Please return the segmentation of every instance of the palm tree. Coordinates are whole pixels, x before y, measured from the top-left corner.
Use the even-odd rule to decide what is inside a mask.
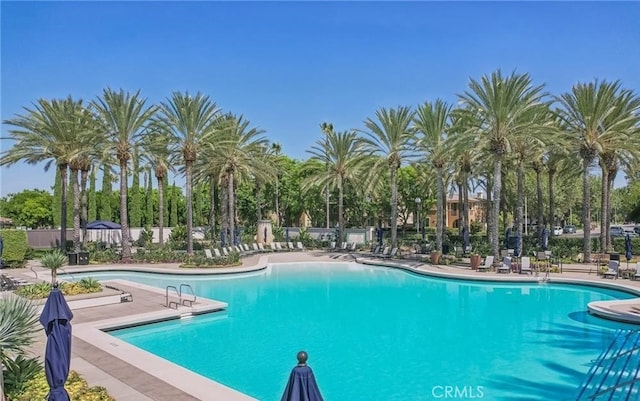
[[[275,192],[275,211],[277,218],[277,225],[281,226],[282,222],[281,221],[281,217],[279,201],[279,183],[280,177],[279,173],[278,168],[279,157],[282,149],[281,144],[277,142],[272,143],[270,148],[274,158],[274,164],[276,167]]]
[[[195,96],[190,96],[188,92],[174,92],[168,100],[160,105],[161,114],[159,120],[168,129],[170,146],[175,155],[180,155],[185,168],[185,185],[187,232],[187,251],[188,255],[193,255],[193,203],[192,199],[193,179],[193,165],[197,158],[202,144],[208,142],[210,136],[215,133],[215,124],[219,114],[219,110],[215,103],[207,96],[198,92]]]
[[[310,163],[306,165],[318,167],[313,169],[302,184],[303,190],[308,190],[313,187],[326,188],[334,188],[338,190],[338,227],[340,235],[339,241],[344,240],[345,231],[344,206],[344,193],[345,183],[361,175],[364,162],[368,160],[368,156],[363,150],[364,142],[352,131],[336,132],[332,130],[327,132],[326,137],[317,141],[308,152],[312,155],[310,160],[320,163]]]
[[[376,120],[368,118],[364,123],[367,130],[366,134],[368,138],[365,145],[373,156],[380,156],[371,159],[373,163],[370,170],[369,181],[370,185],[374,185],[381,178],[385,171],[389,172],[391,191],[391,237],[392,247],[397,247],[398,192],[397,174],[402,162],[416,157],[416,151],[414,146],[414,129],[412,125],[414,114],[410,107],[400,106],[395,109],[382,108],[376,112]]]
[[[513,150],[514,141],[530,132],[537,122],[535,118],[543,104],[543,86],[533,86],[529,74],[513,74],[504,77],[499,69],[488,76],[484,76],[478,81],[471,79],[469,85],[469,89],[459,96],[461,101],[473,118],[474,126],[465,134],[472,139],[478,138],[478,146],[483,149],[490,157],[493,163],[493,175],[492,180],[493,192],[489,223],[488,234],[492,254],[498,261],[499,255],[498,226],[502,188],[502,166],[505,156]]]
[[[444,229],[444,207],[446,200],[446,196],[444,186],[444,169],[449,160],[448,152],[445,146],[448,131],[451,125],[451,114],[452,106],[438,98],[434,103],[427,102],[419,106],[414,119],[414,123],[417,130],[422,136],[418,141],[418,145],[426,154],[429,161],[436,172],[437,193],[436,200],[436,250],[442,253],[442,248]]]
[[[86,133],[85,109],[82,105],[82,101],[76,101],[70,97],[60,100],[51,100],[39,99],[32,108],[25,108],[26,113],[3,122],[17,128],[9,130],[10,138],[4,138],[16,141],[13,147],[3,152],[0,161],[1,166],[14,164],[21,161],[25,161],[29,164],[36,164],[45,161],[44,171],[48,171],[51,165],[56,164],[61,182],[61,222],[60,249],[66,251],[67,196],[68,168],[70,161],[78,157],[79,151],[82,147],[76,142]]]
[[[622,89],[620,81],[610,82],[597,80],[590,83],[579,83],[573,86],[571,91],[563,94],[557,98],[560,106],[558,113],[564,128],[571,142],[573,151],[581,156],[582,164],[583,188],[583,204],[582,217],[584,230],[583,241],[584,260],[589,262],[591,255],[591,238],[590,234],[591,214],[591,196],[589,182],[589,169],[597,156],[606,152],[614,147],[622,144],[629,139],[629,129],[635,125],[638,117],[628,112],[635,107],[627,108],[626,104],[634,98],[628,92]],[[601,249],[607,245],[607,229],[601,226]],[[603,223],[607,221],[608,205],[602,204]],[[603,186],[608,179],[604,167]]]
[[[268,140],[262,135],[264,131],[254,127],[250,127],[250,121],[232,114],[228,114],[221,117],[218,126],[219,132],[215,139],[215,144],[212,140],[203,147],[203,159],[215,160],[221,174],[220,179],[226,189],[223,193],[223,210],[226,211],[225,224],[229,238],[234,238],[235,234],[236,214],[236,202],[235,187],[240,180],[254,180],[267,181],[275,176],[274,168],[265,156],[265,152],[269,144]]]
[[[122,89],[117,92],[107,87],[103,92],[102,96],[93,102],[102,129],[107,137],[105,150],[115,156],[119,162],[120,172],[120,218],[122,242],[122,261],[131,261],[131,246],[129,232],[127,199],[128,189],[128,163],[132,156],[133,148],[143,134],[145,127],[156,111],[155,106],[145,107],[146,100],[140,96],[140,90],[132,95]]]
[[[142,145],[143,151],[142,155],[147,161],[155,176],[158,186],[158,213],[159,241],[160,245],[164,243],[164,212],[165,206],[164,193],[165,183],[168,177],[168,172],[173,169],[171,161],[171,156],[168,148],[169,144],[169,136],[162,125],[153,124],[146,133]]]

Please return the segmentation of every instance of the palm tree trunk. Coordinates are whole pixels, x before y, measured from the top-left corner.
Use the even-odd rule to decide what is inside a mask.
[[[492,177],[486,176],[486,189],[487,201],[485,204],[485,212],[487,228],[487,240],[489,240],[489,231],[492,226],[493,215],[493,182]]]
[[[493,191],[493,196],[491,208],[491,218],[489,230],[489,240],[491,251],[495,261],[499,261],[499,238],[498,234],[499,226],[499,219],[501,200],[502,174],[502,157],[500,154],[496,154],[494,164]]]
[[[345,231],[344,210],[344,198],[343,177],[339,175],[339,180],[338,184],[339,194],[338,204],[339,210],[338,209],[339,216],[338,216],[340,235],[340,243],[346,239]]]
[[[187,159],[186,163],[186,181],[185,185],[186,203],[186,208],[187,242],[187,255],[193,255],[193,213],[192,190],[192,174],[193,162]]]
[[[228,177],[228,188],[227,192],[228,198],[228,210],[229,232],[230,237],[232,240],[232,244],[236,245],[235,230],[235,207],[234,177],[234,171],[230,171]]]
[[[87,186],[89,170],[83,169],[81,171],[80,192],[81,190],[81,206],[80,225],[82,233],[82,249],[85,250],[87,249],[88,239],[87,232],[88,210]]]
[[[67,224],[67,176],[68,164],[64,163],[58,166],[60,172],[59,177],[60,181],[61,203],[61,215],[60,248],[62,252],[66,254],[67,250],[66,244]]]
[[[78,174],[79,170],[72,168],[71,171],[72,186],[73,202],[73,247],[74,253],[79,253],[81,249],[80,234],[80,195],[78,178]]]
[[[525,180],[524,162],[522,161],[518,164],[516,182],[517,188],[516,211],[515,221],[516,229],[516,236],[520,238],[520,242],[522,245],[523,237],[523,233],[524,215],[523,211],[524,201],[524,178]]]
[[[539,231],[543,224],[544,218],[543,194],[542,179],[542,171],[539,167],[535,170],[536,174],[536,186],[537,208],[537,225]],[[524,222],[527,223],[529,222]]]
[[[607,249],[613,250],[612,239],[610,234],[610,230],[612,215],[612,208],[611,195],[613,191],[613,186],[617,173],[617,169],[609,169],[608,176],[607,202],[609,209],[607,214],[608,218],[605,226],[607,239]]]
[[[552,226],[555,216],[555,207],[554,184],[554,178],[556,170],[554,169],[549,169],[548,174],[548,188],[549,204],[549,208],[548,223]],[[544,225],[539,225],[539,230],[541,230]]]
[[[390,171],[391,191],[391,242],[393,248],[397,247],[397,234],[398,202],[398,197],[397,174],[397,168],[392,166]]]
[[[159,243],[162,245],[164,242],[164,200],[164,178],[160,176],[156,176],[158,184],[158,205],[159,203],[158,212],[159,238]]]
[[[261,192],[260,183],[256,180],[255,187],[255,191],[256,213],[256,223],[260,220],[262,219],[262,209]]]
[[[281,226],[280,206],[279,205],[279,175],[277,171],[276,170],[275,200],[275,209],[277,221],[276,220],[277,226]]]
[[[129,230],[127,200],[128,193],[127,180],[127,159],[120,159],[120,210],[122,249],[122,254],[121,258],[123,262],[131,262],[131,251]]]
[[[436,175],[437,188],[436,201],[437,205],[436,214],[436,249],[438,252],[442,252],[443,238],[443,226],[444,210],[443,199],[444,193],[442,172],[442,168],[436,168]]]
[[[591,241],[590,228],[591,218],[590,211],[591,205],[589,179],[589,165],[591,164],[591,160],[587,158],[583,158],[583,207],[582,212],[583,234],[583,247],[584,261],[591,261]]]
[[[607,232],[607,228],[609,224],[610,217],[609,216],[609,198],[608,194],[609,182],[608,184],[609,176],[609,171],[606,166],[602,166],[601,171],[602,176],[601,185],[601,221],[602,223],[600,229],[600,252],[604,252],[608,250],[607,247],[608,243]]]
[[[210,200],[209,223],[210,231],[213,239],[215,231],[215,208],[216,204],[215,199],[215,195],[216,183],[214,178],[210,176],[210,186],[209,190],[210,196]]]
[[[228,196],[227,181],[226,177],[225,177],[221,186],[221,213],[222,217],[221,226],[221,242],[223,236],[225,240],[225,245],[229,240],[228,226],[229,226],[228,201]]]
[[[465,173],[465,175],[462,187],[463,199],[463,207],[465,216],[464,217],[464,227],[468,234],[471,235],[470,228],[470,217],[469,213],[470,207],[469,203],[468,184],[468,179]]]

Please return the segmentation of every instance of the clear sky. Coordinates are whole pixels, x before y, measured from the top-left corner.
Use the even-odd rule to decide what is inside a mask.
[[[281,142],[285,154],[300,159],[308,157],[306,150],[322,136],[318,124],[331,121],[338,130],[362,127],[362,121],[374,115],[377,108],[416,104],[439,97],[452,101],[465,90],[469,77],[478,78],[495,70],[529,72],[536,83],[546,83],[553,94],[568,90],[575,82],[595,79],[621,79],[625,87],[640,90],[640,2],[527,2],[110,2],[1,2],[1,118],[10,118],[37,99],[68,96],[91,100],[106,87],[140,90],[152,103],[164,100],[173,90],[201,91],[211,96],[222,109],[243,115],[265,131],[270,141]],[[54,172],[43,173],[44,165],[30,166],[18,165],[0,169],[1,196],[28,188],[51,188]],[[11,146],[11,141],[1,141],[2,150]],[[1,133],[6,136],[8,127],[3,124]]]

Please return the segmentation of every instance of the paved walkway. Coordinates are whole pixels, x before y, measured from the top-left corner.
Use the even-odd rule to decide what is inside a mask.
[[[142,369],[122,360],[99,346],[99,339],[93,339],[87,328],[113,319],[130,319],[134,316],[159,315],[171,313],[164,305],[164,291],[133,284],[128,285],[119,281],[117,287],[134,295],[131,302],[74,310],[73,324],[77,328],[72,345],[72,369],[76,370],[92,385],[104,386],[118,401],[184,401],[250,399],[246,397],[228,397],[222,398],[200,394],[195,396],[190,389],[181,389],[164,381],[161,373],[150,374],[150,369]],[[322,251],[305,252],[287,252],[255,255],[244,258],[242,268],[213,270],[179,269],[176,264],[130,265],[94,265],[65,269],[69,272],[93,270],[142,270],[172,273],[207,274],[234,271],[249,271],[262,268],[268,263],[281,263],[307,261],[357,261],[361,263],[389,265],[443,277],[456,276],[485,280],[527,281],[538,282],[542,277],[513,274],[482,273],[470,270],[466,265],[434,266],[415,259],[387,260],[358,258],[358,254],[335,253]],[[640,294],[640,281],[620,280],[604,280],[595,273],[595,267],[587,265],[565,265],[564,273],[550,274],[551,282],[560,282],[566,280],[584,280],[595,281],[599,284],[621,285]],[[48,279],[48,271],[34,264],[30,269],[10,270],[11,275],[29,280],[42,279]],[[30,351],[42,358],[46,338],[43,331]],[[640,299],[635,299],[629,307],[640,307]],[[189,312],[192,308],[181,308],[177,313]]]

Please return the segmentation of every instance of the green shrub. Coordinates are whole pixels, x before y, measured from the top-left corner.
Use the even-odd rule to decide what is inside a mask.
[[[12,229],[10,230],[0,230],[0,235],[3,239],[3,251],[2,256],[3,266],[19,268],[25,265],[28,247],[28,242],[26,230],[16,230]]]
[[[76,282],[63,282],[59,283],[59,289],[63,294],[68,296],[91,293],[100,292],[102,291],[102,287],[99,282],[91,278],[86,278]],[[51,290],[51,285],[47,282],[41,282],[20,287],[16,292],[16,294],[29,299],[42,299],[47,298]]]
[[[43,370],[37,358],[26,358],[19,354],[15,359],[8,359],[4,360],[4,371],[2,372],[4,380],[5,390],[4,388],[5,393],[9,394],[22,392],[27,389],[27,383]]]
[[[104,387],[97,386],[89,387],[86,381],[81,377],[75,371],[71,371],[65,384],[65,388],[69,394],[71,401],[115,401],[115,399],[109,395]],[[7,394],[12,401],[26,401],[45,400],[50,388],[47,383],[45,374],[42,369],[37,375],[27,382],[23,391],[11,393]]]

